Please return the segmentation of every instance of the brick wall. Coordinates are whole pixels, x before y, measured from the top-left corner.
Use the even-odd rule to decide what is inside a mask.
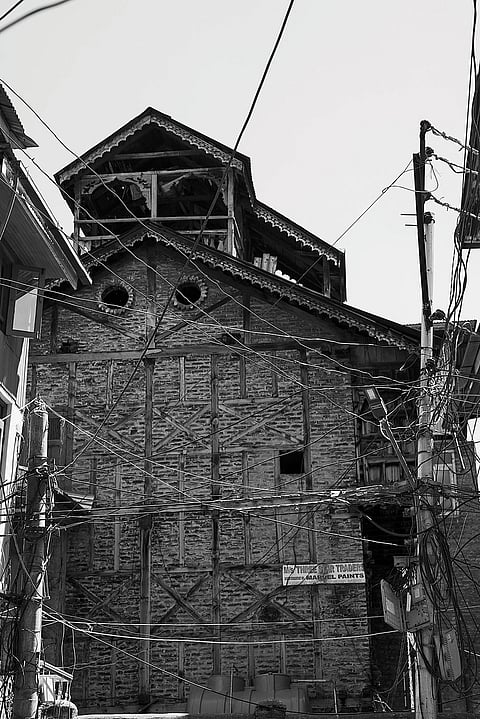
[[[209,280],[205,309],[230,295],[230,301],[203,318],[170,307],[159,330],[157,348],[166,351],[155,358],[152,478],[152,498],[161,509],[176,507],[184,500],[211,501],[212,457],[212,345],[217,348],[219,448],[219,472],[222,498],[305,491],[306,478],[300,473],[279,475],[279,452],[291,449],[302,450],[305,441],[304,410],[308,386],[312,490],[318,491],[356,483],[351,376],[339,366],[335,347],[327,340],[362,341],[362,337],[331,322],[288,309],[228,285]],[[204,642],[218,642],[222,672],[238,671],[244,677],[283,670],[294,679],[322,680],[355,697],[371,687],[368,638],[344,639],[368,633],[365,585],[282,587],[281,563],[308,563],[314,555],[319,562],[363,561],[359,519],[332,511],[328,504],[301,511],[295,508],[219,514],[219,530],[221,623],[221,631],[212,626],[212,519],[210,511],[155,513],[152,533],[151,662],[151,696],[165,706],[185,700],[189,687],[180,678],[205,684],[213,669],[213,645]],[[83,432],[94,432],[131,375],[136,360],[125,356],[85,362],[82,353],[140,350],[145,332],[147,280],[145,248],[139,247],[136,258],[127,255],[112,262],[112,269],[135,287],[132,308],[114,321],[128,336],[76,313],[68,306],[59,307],[56,328],[52,330],[52,310],[46,309],[42,339],[31,352],[45,362],[36,364],[36,391],[63,413],[69,408],[75,425],[71,448],[73,457],[82,452],[67,478],[72,491],[95,491],[94,511],[87,524],[69,529],[65,613],[71,617],[91,621],[74,633],[65,629],[64,650],[75,666],[73,697],[78,706],[134,706],[138,695],[138,642],[131,637],[139,620],[139,516],[144,487],[145,373],[143,362],[93,445]],[[183,262],[157,247],[156,305],[162,309]],[[104,269],[96,271],[93,287],[80,289],[71,299],[96,316],[98,294],[110,277]],[[277,343],[277,348],[253,352],[236,343],[226,349],[218,340],[230,329],[245,330],[248,343]],[[279,343],[292,332],[301,337],[326,340],[323,348],[306,353],[307,374],[303,349],[283,349]],[[78,353],[58,362],[49,353],[68,340],[78,343]],[[312,639],[312,597],[317,590],[320,609],[316,656]],[[275,624],[261,621],[261,609],[274,609]],[[251,304],[248,325],[244,325],[245,301]],[[76,361],[76,378],[72,397],[72,363]],[[163,337],[183,321],[186,325]],[[128,508],[120,517],[118,505]],[[311,683],[313,697],[319,683]]]

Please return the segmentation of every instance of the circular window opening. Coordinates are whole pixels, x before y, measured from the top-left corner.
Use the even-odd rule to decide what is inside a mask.
[[[130,297],[128,291],[123,287],[119,285],[113,285],[108,287],[102,292],[101,301],[110,309],[114,310],[126,307],[129,302]]]
[[[185,306],[189,306],[194,304],[198,302],[202,296],[202,291],[201,287],[196,284],[192,282],[187,282],[180,284],[175,293],[175,298],[178,304]]]

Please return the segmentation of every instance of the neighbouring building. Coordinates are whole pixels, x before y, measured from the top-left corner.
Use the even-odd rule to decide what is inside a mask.
[[[30,340],[38,335],[40,328],[44,285],[50,281],[60,280],[76,290],[78,284],[89,284],[89,278],[70,240],[65,239],[56,227],[52,217],[16,158],[15,151],[35,147],[35,142],[28,137],[4,88],[0,84],[0,493],[0,621],[1,665],[0,690],[2,694],[0,714],[4,715],[5,673],[10,671],[8,664],[11,658],[12,638],[10,619],[15,618],[18,607],[9,594],[12,578],[10,545],[15,504],[18,475],[24,475],[25,467],[19,467],[25,416],[28,350]]]
[[[404,637],[383,622],[379,580],[400,584],[404,577],[395,556],[412,556],[412,502],[405,468],[415,469],[419,328],[400,325],[346,304],[344,254],[261,202],[255,196],[248,158],[203,135],[150,108],[58,173],[57,180],[75,215],[75,240],[93,282],[76,290],[58,282],[44,308],[41,339],[32,345],[30,394],[48,397],[50,417],[50,454],[58,487],[45,635],[45,660],[54,665],[71,663],[73,700],[84,711],[180,707],[190,698],[190,713],[199,713],[202,700],[212,714],[238,710],[237,698],[258,697],[264,674],[284,675],[277,678],[292,707],[356,711],[382,699],[399,708],[409,707],[408,662]],[[476,410],[457,396],[455,432],[439,420],[435,476],[439,489],[438,516],[460,528],[465,517],[460,503],[445,507],[468,481],[476,503],[464,423]],[[364,391],[373,384],[382,396],[403,463],[381,432]],[[476,391],[472,344],[476,328],[468,327],[458,339],[468,391]],[[257,683],[257,695],[243,688]]]
[[[13,151],[36,147],[36,143],[28,137],[4,88],[0,86],[0,344],[0,463],[2,496],[0,500],[1,513],[0,526],[0,565],[3,583],[5,566],[8,560],[8,515],[21,444],[27,373],[28,340],[38,335],[40,327],[44,284],[51,280],[65,281],[75,290],[79,283],[88,284],[89,278],[70,242],[61,235],[47,209],[22,169]]]

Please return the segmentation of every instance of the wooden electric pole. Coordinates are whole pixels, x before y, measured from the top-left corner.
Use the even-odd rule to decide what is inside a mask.
[[[33,719],[37,716],[38,700],[38,676],[41,642],[43,586],[45,567],[46,515],[46,504],[48,477],[47,444],[48,440],[48,416],[44,403],[37,399],[33,409],[30,414],[30,454],[27,477],[27,489],[25,522],[22,534],[17,538],[16,549],[22,554],[18,558],[21,576],[19,586],[21,593],[21,605],[19,614],[18,637],[16,653],[17,667],[14,684],[13,719]]]
[[[426,159],[425,136],[430,124],[423,120],[420,126],[420,152],[413,155],[417,225],[422,303],[421,322],[420,395],[418,415],[417,478],[417,491],[421,495],[416,497],[417,555],[420,561],[418,548],[421,535],[432,525],[432,496],[427,487],[433,476],[433,433],[431,428],[433,411],[429,385],[429,374],[432,370],[433,356],[432,294],[433,288],[433,236],[434,218],[432,214],[424,211],[424,204],[428,196],[425,187],[425,167]],[[434,645],[433,624],[418,631],[416,698],[415,705],[416,719],[435,719],[437,715],[436,681],[430,670],[434,663]],[[425,593],[430,616],[434,618],[428,588]],[[421,582],[419,565],[417,581]]]

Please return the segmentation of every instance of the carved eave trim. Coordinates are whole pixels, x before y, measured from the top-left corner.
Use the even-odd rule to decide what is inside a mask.
[[[117,148],[120,144],[128,139],[148,125],[153,124],[158,126],[194,147],[204,152],[224,164],[228,164],[231,155],[214,144],[179,125],[169,118],[148,114],[117,133],[108,141],[103,143],[95,149],[85,154],[82,159],[77,161],[58,174],[58,183],[62,184],[70,179],[86,168],[84,164],[91,164],[102,158],[106,154]],[[230,165],[244,173],[243,163],[235,157]]]
[[[337,266],[341,266],[341,256],[339,252],[327,244],[320,241],[316,241],[312,236],[291,224],[284,218],[268,208],[264,206],[254,203],[253,208],[256,217],[285,233],[296,240],[301,246],[306,246],[315,251],[320,255],[334,262]]]
[[[359,316],[348,308],[341,306],[334,306],[326,299],[311,297],[312,292],[253,266],[245,266],[230,256],[200,245],[192,253],[192,245],[172,233],[150,229],[146,232],[143,227],[127,238],[123,237],[121,246],[113,241],[102,251],[98,250],[98,257],[91,255],[89,259],[83,259],[85,266],[89,269],[96,267],[102,268],[109,258],[122,252],[122,247],[132,247],[139,244],[149,237],[188,256],[193,260],[197,260],[215,269],[219,269],[232,276],[240,279],[320,316],[324,316],[339,323],[366,334],[380,342],[411,352],[418,352],[418,344],[397,333]]]

